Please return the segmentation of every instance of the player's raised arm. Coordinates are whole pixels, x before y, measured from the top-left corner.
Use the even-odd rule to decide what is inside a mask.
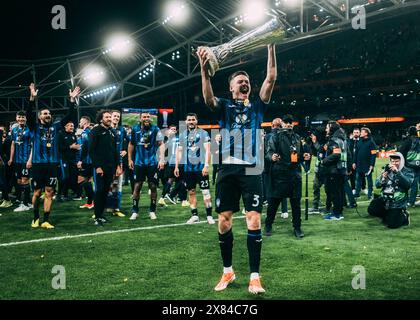
[[[277,79],[277,67],[276,58],[275,45],[272,44],[268,46],[268,52],[267,73],[266,78],[261,88],[260,92],[260,96],[261,100],[265,103],[269,103],[270,102],[274,87],[275,83]]]
[[[64,118],[60,122],[62,127],[63,127],[70,121],[75,121],[75,109],[76,99],[80,94],[81,90],[80,87],[77,87],[73,90],[69,89],[69,98],[71,103],[68,112]]]
[[[74,103],[76,102],[76,98],[80,95],[81,90],[80,87],[76,86],[74,90],[69,89],[69,97],[71,102]]]
[[[209,75],[208,74],[206,68],[206,66],[209,60],[207,53],[205,49],[201,47],[199,47],[197,51],[197,55],[199,59],[200,63],[201,70],[202,88],[202,92],[205,103],[209,108],[214,109],[218,107],[218,104],[216,99],[213,93],[213,91]]]
[[[32,112],[36,109],[35,102],[38,95],[38,91],[39,91],[36,87],[34,83],[31,83],[29,87],[30,93],[30,97],[28,106],[25,109],[26,114],[27,118],[27,124],[28,128],[32,131],[34,128],[36,124],[36,117],[34,113]]]

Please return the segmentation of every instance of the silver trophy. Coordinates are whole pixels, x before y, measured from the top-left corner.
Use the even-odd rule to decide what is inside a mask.
[[[254,50],[265,46],[269,44],[276,44],[281,42],[285,38],[286,34],[284,26],[280,20],[276,17],[256,29],[239,36],[233,39],[229,42],[215,47],[202,47],[206,50],[209,61],[207,67],[207,71],[210,77],[213,77],[216,72],[225,61],[235,56],[254,51]]]

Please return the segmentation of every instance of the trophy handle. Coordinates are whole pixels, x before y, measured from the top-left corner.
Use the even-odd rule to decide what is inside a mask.
[[[217,58],[212,49],[208,47],[204,47],[205,50],[209,59],[207,66],[207,72],[210,77],[213,77],[218,69],[219,69],[219,64]]]

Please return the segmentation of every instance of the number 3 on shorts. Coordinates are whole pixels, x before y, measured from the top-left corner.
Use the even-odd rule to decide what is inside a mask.
[[[254,195],[254,203],[251,205],[254,207],[258,207],[260,203],[260,195]]]

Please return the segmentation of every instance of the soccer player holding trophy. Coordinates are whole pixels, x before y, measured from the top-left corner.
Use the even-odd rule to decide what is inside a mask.
[[[213,112],[217,112],[219,117],[222,131],[222,157],[216,185],[216,210],[219,215],[219,240],[224,269],[222,277],[214,290],[221,291],[236,279],[232,264],[233,234],[232,229],[233,213],[240,211],[239,203],[241,196],[245,205],[248,233],[247,240],[250,269],[250,279],[248,291],[253,294],[264,293],[259,273],[262,241],[261,226],[261,216],[263,201],[262,179],[261,174],[250,174],[249,169],[258,165],[256,157],[259,152],[258,141],[262,139],[260,129],[264,113],[271,98],[277,76],[275,44],[284,38],[285,33],[282,25],[276,18],[252,31],[238,37],[226,44],[214,48],[202,47],[198,48],[197,53],[200,62],[203,96],[206,104]],[[229,58],[268,45],[268,58],[267,75],[263,83],[258,97],[250,100],[251,87],[249,75],[244,71],[238,71],[232,74],[229,78],[230,91],[232,95],[232,99],[222,99],[214,96],[210,79],[219,68],[221,64]],[[236,143],[232,136],[239,133],[242,143]],[[244,136],[251,135],[252,142]]]

